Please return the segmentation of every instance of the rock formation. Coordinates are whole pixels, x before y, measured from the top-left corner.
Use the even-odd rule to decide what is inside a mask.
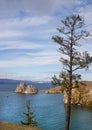
[[[38,93],[38,89],[34,87],[31,85],[32,86],[27,85],[24,83],[20,83],[16,88],[15,92],[18,93],[33,94],[34,94]]]
[[[53,94],[58,93],[62,93],[62,89],[61,86],[58,86],[58,87],[47,89],[49,90],[45,90],[45,93],[48,94]]]
[[[76,105],[88,106],[90,102],[91,104],[92,102],[92,87],[84,86],[80,86],[80,87],[72,90],[71,104]],[[68,93],[64,92],[64,103],[67,104],[68,100],[67,94]]]

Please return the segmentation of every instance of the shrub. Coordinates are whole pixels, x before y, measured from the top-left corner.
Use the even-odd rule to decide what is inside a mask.
[[[30,101],[28,99],[27,104],[27,112],[23,112],[23,113],[26,117],[26,122],[22,121],[21,120],[21,124],[26,125],[33,126],[31,127],[36,126],[37,126],[37,121],[33,118],[35,117],[34,114],[30,109]]]

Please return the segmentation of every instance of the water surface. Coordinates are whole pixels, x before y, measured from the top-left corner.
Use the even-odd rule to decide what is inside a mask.
[[[31,106],[31,110],[35,113],[37,122],[38,122],[38,127],[42,128],[44,130],[64,130],[65,126],[65,108],[63,102],[63,95],[57,94],[40,94],[32,95],[18,94],[11,92],[0,92],[0,121],[6,121],[11,122],[20,123],[21,120],[25,121],[25,117],[22,113],[26,111],[26,101],[29,100],[30,100]],[[92,130],[92,111],[88,109],[79,107],[72,107],[71,120],[71,126],[70,130]]]

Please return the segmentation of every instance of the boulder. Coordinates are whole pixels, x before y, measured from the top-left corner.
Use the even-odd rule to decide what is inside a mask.
[[[38,89],[34,87],[31,85],[31,86],[24,84],[26,83],[21,83],[16,87],[15,92],[17,93],[21,93],[30,94],[34,94],[38,93]]]

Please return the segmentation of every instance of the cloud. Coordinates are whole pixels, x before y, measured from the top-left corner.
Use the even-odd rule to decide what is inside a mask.
[[[57,29],[52,27],[56,25],[56,21],[57,21],[54,17],[48,16],[37,17],[33,16],[35,17],[27,17],[20,20],[19,18],[2,19],[0,19],[0,40],[4,41],[8,40],[6,41],[15,41],[23,39],[22,40],[28,39],[33,40],[33,39],[37,41],[37,39],[43,40],[50,39],[51,39],[52,35],[54,35],[56,31],[56,30]]]
[[[0,50],[8,50],[12,49],[17,50],[28,49],[29,51],[29,48],[31,52],[31,49],[43,49],[44,47],[45,46],[39,43],[34,43],[30,41],[29,42],[25,41],[20,41],[22,40],[18,41],[4,41],[6,42],[2,41],[0,44]]]
[[[0,0],[0,16],[19,16],[17,15],[24,16],[26,13],[26,15],[30,13],[32,15],[43,15],[52,14],[56,12],[56,11],[61,9],[61,11],[63,7],[70,7],[74,5],[75,4],[80,4],[80,1],[82,0],[75,0],[77,1],[71,0],[53,0],[55,1],[51,0],[43,0],[45,1],[41,0],[2,0],[4,1]]]
[[[0,77],[1,79],[6,78],[11,79],[12,76],[12,79],[16,79],[16,76],[18,76],[14,73],[4,72],[0,72]]]
[[[6,30],[8,31],[4,31],[0,32],[0,39],[4,39],[5,37],[5,39],[14,37],[14,38],[18,37],[17,38],[21,36],[23,36],[22,32],[18,32],[11,30]]]
[[[83,15],[85,22],[86,26],[87,28],[87,25],[89,30],[91,25],[92,27],[92,3],[87,3],[89,4],[86,3],[85,5],[80,7],[79,9],[78,7],[78,12],[82,17]]]
[[[47,16],[41,16],[43,17],[37,16],[27,16],[22,18],[18,17],[16,18],[17,17],[10,18],[6,18],[0,19],[0,29],[12,29],[10,28],[16,29],[16,27],[17,27],[21,28],[22,26],[22,28],[34,26],[44,25],[48,23],[53,20],[53,17]]]
[[[57,62],[58,56],[56,55],[50,55],[46,56],[48,55],[44,56],[40,55],[42,56],[28,57],[30,58],[22,58],[24,57],[14,59],[6,60],[1,60],[0,63],[0,68],[11,68],[20,67],[24,67],[31,66],[29,67],[35,66],[39,66],[52,64],[56,64]]]

